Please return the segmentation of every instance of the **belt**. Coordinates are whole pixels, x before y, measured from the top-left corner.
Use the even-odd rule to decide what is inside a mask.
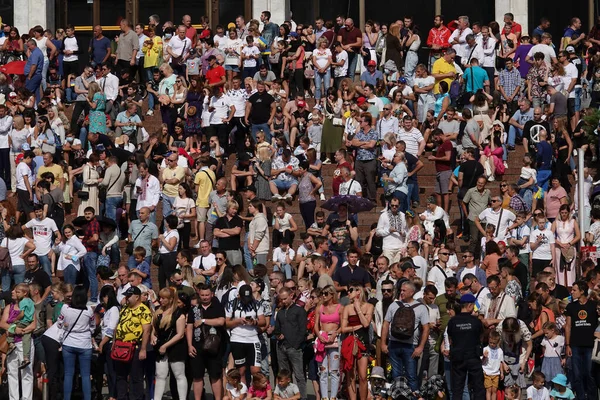
[[[366,162],[376,161],[376,159],[361,160],[358,159],[355,161]]]

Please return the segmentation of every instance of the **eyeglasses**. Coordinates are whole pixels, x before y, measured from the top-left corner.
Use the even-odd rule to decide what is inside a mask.
[[[393,289],[382,289],[382,293],[392,293],[393,291]]]
[[[215,257],[216,261],[222,261],[226,260],[222,257],[216,257],[216,259]]]
[[[391,108],[384,107],[383,110],[391,110]]]
[[[473,255],[463,255],[462,257],[463,259],[473,257]]]
[[[442,255],[447,256],[451,253],[447,252],[441,252],[439,253],[438,254],[438,255]]]
[[[501,184],[500,187],[507,187],[507,184]]]

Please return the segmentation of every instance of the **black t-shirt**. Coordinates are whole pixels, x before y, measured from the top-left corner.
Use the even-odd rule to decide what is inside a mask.
[[[412,172],[416,167],[418,160],[418,158],[411,154],[407,152],[404,152],[407,165],[407,172]],[[417,174],[415,173],[407,178],[407,183],[417,183]]]
[[[461,313],[450,319],[447,329],[448,335],[452,343],[450,350],[450,356],[451,360],[461,360],[475,358],[479,358],[481,351],[480,337],[483,331],[483,325],[479,319],[470,314],[465,313]]]
[[[528,140],[529,153],[533,155],[534,159],[537,152],[536,143],[532,142],[530,134],[530,129],[535,125],[540,125],[545,128],[547,132],[550,132],[550,128],[547,121],[542,121],[538,122],[530,120],[525,123],[523,131],[523,138]]]
[[[112,149],[113,145],[110,139],[107,135],[102,134],[98,134],[98,138],[96,142],[90,142],[92,146],[93,150],[94,149],[99,145],[103,145],[105,149]]]
[[[188,312],[187,321],[188,324],[192,324],[196,321],[203,319],[207,319],[225,318],[225,310],[223,306],[216,297],[213,297],[210,305],[206,309],[200,305],[195,306]],[[202,331],[201,327],[193,328],[193,333],[192,342],[196,348],[200,345],[202,338]],[[214,327],[216,330],[216,334],[224,338],[225,332],[223,327]]]
[[[244,224],[242,219],[236,215],[230,220],[225,216],[218,218],[215,223],[214,227],[220,229],[229,229],[238,227],[242,228]],[[224,250],[236,250],[240,249],[240,234],[233,236],[225,238],[218,238],[219,249]]]
[[[52,284],[51,280],[47,273],[43,269],[39,268],[35,271],[26,271],[23,283],[30,285],[29,284],[35,283],[41,286],[42,290],[41,289],[41,294]]]
[[[528,269],[526,265],[521,262],[518,262],[517,264],[513,266],[514,270],[514,274],[521,284],[523,297],[525,298],[526,288],[527,290]]]
[[[594,334],[595,330],[598,325],[597,302],[589,300],[584,304],[582,304],[577,301],[568,304],[566,308],[566,315],[571,318],[571,328],[570,345],[574,347],[583,347],[592,348],[594,345]]]
[[[337,243],[331,243],[330,248],[332,251],[339,252],[345,252],[349,250],[352,243],[352,241],[348,227],[346,226],[346,222],[349,221],[352,227],[357,227],[356,223],[350,219],[346,221],[341,221],[337,218],[326,223],[329,225],[329,232],[337,239]]]
[[[262,124],[267,123],[270,118],[271,112],[271,104],[275,101],[273,97],[265,91],[266,92],[260,93],[258,92],[252,95],[248,100],[252,105],[250,116],[252,123],[257,124]]]
[[[360,283],[364,286],[371,283],[371,279],[369,274],[364,267],[356,266],[353,270],[348,266],[344,266],[335,270],[332,280],[337,283],[341,286],[348,286],[351,282],[355,281]],[[346,291],[340,292],[340,297],[343,297],[347,295]]]
[[[463,173],[463,183],[462,188],[469,189],[476,186],[477,178],[483,175],[483,166],[478,161],[472,160],[468,160],[461,164],[459,171]]]
[[[555,298],[559,300],[565,299],[569,297],[570,295],[569,291],[565,286],[558,284],[557,283],[554,289],[550,291],[550,295]]]

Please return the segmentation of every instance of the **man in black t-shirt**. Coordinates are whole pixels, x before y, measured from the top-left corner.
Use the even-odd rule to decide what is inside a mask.
[[[546,129],[546,132],[550,132],[550,127],[548,122],[542,119],[543,112],[541,108],[537,107],[533,111],[533,119],[526,122],[523,129],[523,146],[525,151],[532,155],[532,157],[535,161],[537,151],[536,144],[538,144],[531,139],[531,128],[536,125],[540,125]]]
[[[226,215],[219,218],[215,221],[213,234],[218,240],[220,250],[224,250],[231,265],[242,264],[242,255],[240,247],[240,236],[242,228],[244,224],[242,220],[237,214],[239,207],[236,201],[230,201],[227,205]]]
[[[32,253],[27,256],[27,261],[26,270],[23,282],[28,285],[33,283],[38,284],[41,288],[41,301],[44,302],[49,295],[51,291],[51,286],[52,284],[50,276],[42,269],[40,267],[38,256]]]
[[[246,104],[245,121],[246,125],[252,124],[251,134],[255,141],[256,139],[256,133],[261,130],[264,131],[266,140],[269,144],[271,140],[270,124],[274,118],[276,107],[275,99],[271,95],[267,93],[265,84],[261,81],[257,81],[257,92],[250,96]]]
[[[338,258],[337,268],[341,268],[342,264],[346,261],[346,253],[350,248],[350,246],[358,240],[358,231],[356,222],[352,218],[348,218],[347,205],[339,205],[337,212],[337,219],[332,213],[327,221],[324,230],[324,234],[328,236],[331,242],[330,251]]]
[[[596,384],[592,375],[592,363],[591,358],[595,340],[594,334],[598,324],[597,302],[588,299],[587,293],[588,289],[588,284],[582,280],[574,283],[571,290],[573,301],[566,308],[565,338],[566,352],[566,357],[571,357],[572,363],[573,388],[577,398],[582,399],[586,398],[591,399],[597,398],[596,393],[597,389]]]

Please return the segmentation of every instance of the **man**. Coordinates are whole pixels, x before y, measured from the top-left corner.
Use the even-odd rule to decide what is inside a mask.
[[[185,62],[189,56],[190,52],[190,49],[194,48],[192,41],[187,35],[188,29],[185,25],[180,25],[177,29],[176,35],[173,36],[165,48],[167,53],[170,57],[169,63],[175,73],[180,76],[185,76],[185,72],[186,66]],[[195,31],[195,28],[191,27],[194,31]]]
[[[398,262],[400,260],[401,252],[405,246],[406,234],[407,227],[404,213],[399,211],[400,205],[400,200],[394,197],[390,200],[388,212],[381,213],[377,224],[377,228],[376,232],[378,236],[383,238],[382,243],[383,255],[392,263]]]
[[[439,292],[434,302],[438,307],[440,314],[440,319],[441,323],[439,327],[440,332],[445,332],[447,325],[450,320],[449,307],[450,304],[455,302],[457,297],[457,292],[458,280],[453,276],[449,276],[444,282],[444,292]],[[439,348],[443,339],[443,335],[440,335],[436,343],[436,349]]]
[[[60,239],[61,235],[54,220],[44,217],[43,209],[43,205],[39,204],[34,205],[35,219],[30,220],[26,224],[22,226],[22,229],[30,228],[32,231],[32,236],[35,246],[34,254],[36,254],[43,269],[51,278],[52,274],[52,266],[49,256],[53,246],[52,235],[54,234]]]
[[[126,68],[129,69],[136,65],[136,60],[137,52],[140,51],[138,35],[131,29],[131,25],[128,20],[124,19],[120,23],[120,28],[122,32],[119,36],[116,53],[116,67],[119,72]]]
[[[382,72],[376,69],[378,63],[374,60],[370,60],[367,64],[367,69],[361,74],[360,79],[362,88],[365,88],[365,85],[369,84],[375,87],[378,81],[383,80],[383,76]],[[357,87],[357,91],[365,93]]]
[[[487,329],[496,329],[499,324],[505,319],[511,317],[515,318],[517,317],[514,299],[503,291],[500,284],[500,279],[499,275],[490,275],[487,279],[487,287],[490,293],[486,298],[479,302],[483,304],[481,306],[479,312],[483,317],[482,322]]]
[[[255,82],[259,82],[260,81],[264,82],[265,85],[267,89],[270,89],[272,84],[277,78],[274,72],[269,70],[268,71],[267,64],[262,64],[258,67],[258,71],[255,73],[253,78]]]
[[[458,145],[457,141],[460,130],[460,122],[456,118],[456,110],[453,106],[449,106],[446,110],[445,116],[439,116],[439,120],[437,128],[441,129],[446,139],[451,141],[454,148]],[[470,146],[463,146],[463,150]],[[463,143],[465,140],[463,138]]]
[[[206,222],[208,210],[210,205],[208,200],[211,192],[215,184],[216,178],[215,172],[210,167],[210,158],[207,156],[201,156],[199,159],[200,170],[196,174],[194,182],[197,188],[197,196],[196,200],[197,212],[197,222],[198,220],[197,229],[198,239],[202,241],[205,237]]]
[[[24,70],[24,75],[26,76],[25,87],[36,96],[36,102],[39,102],[40,98],[40,94],[39,90],[42,80],[42,74],[44,63],[44,56],[41,50],[37,46],[37,42],[33,39],[29,39],[26,44],[29,54]]]
[[[479,62],[483,62],[485,56],[483,47],[480,42],[476,38],[476,37],[473,33],[466,36],[466,44],[464,50],[464,57],[461,58],[461,62],[463,67],[467,68],[472,64],[472,60],[476,58]],[[475,25],[472,27],[475,28]]]
[[[463,262],[463,266],[459,268],[457,272],[456,277],[459,282],[463,282],[468,288],[468,285],[464,281],[465,277],[470,274],[474,275],[478,281],[482,282],[486,282],[486,272],[475,264],[475,259],[474,254],[470,250],[466,250],[462,256]]]
[[[83,284],[86,288],[90,287],[90,303],[97,303],[98,299],[98,284],[96,271],[97,267],[98,251],[98,243],[100,239],[99,235],[100,231],[100,225],[96,218],[96,210],[92,207],[86,207],[84,210],[84,217],[86,221],[84,236],[82,240],[83,245],[86,247],[87,252],[83,258],[81,265],[83,266],[87,277]]]
[[[43,159],[44,165],[39,167],[37,176],[36,183],[42,180],[43,175],[48,172],[52,173],[53,179],[51,182],[52,185],[57,186],[64,190],[65,180],[63,173],[62,167],[54,162],[53,154],[47,152],[43,154]]]
[[[532,36],[537,35],[541,36],[546,32],[547,32],[550,27],[551,24],[548,18],[544,17],[543,16],[540,20],[540,24],[533,30],[531,34]]]
[[[516,215],[510,210],[502,208],[502,196],[494,196],[491,200],[491,207],[484,209],[475,219],[475,224],[482,236],[485,236],[485,230],[482,225],[483,222],[487,225],[493,225],[495,229],[494,239],[498,241],[506,241],[507,229],[516,219]]]
[[[154,223],[150,221],[150,209],[144,206],[139,211],[139,219],[133,220],[130,224],[128,234],[128,242],[133,242],[133,247],[135,248],[139,246],[143,247],[146,251],[145,261],[151,265],[153,251],[152,253],[152,248],[158,248],[158,228]],[[130,255],[127,264],[130,270],[136,268],[136,262],[134,256]]]
[[[531,210],[529,205],[525,201],[519,194],[519,186],[514,183],[508,185],[508,195],[510,196],[509,209],[511,209],[516,216],[522,213],[529,214]]]
[[[361,184],[354,179],[348,167],[340,167],[340,175],[343,181],[339,187],[339,195],[348,195],[362,197],[362,188]]]
[[[594,345],[594,333],[598,323],[597,302],[588,299],[588,287],[585,281],[581,281],[574,282],[571,292],[573,302],[567,305],[566,310],[565,336],[566,356],[571,358],[573,371],[572,370],[573,385],[577,398],[585,399],[583,398],[593,399],[597,398],[596,393],[597,389],[593,375],[591,374],[592,366],[591,358]]]
[[[182,16],[182,24],[185,29],[185,37],[191,40],[191,47],[189,48],[195,48],[198,37],[197,33],[196,28],[192,26],[191,16],[187,15]]]
[[[487,301],[489,293],[489,289],[485,286],[487,283],[487,279],[485,275],[485,271],[479,270],[483,272],[482,279],[478,278],[475,274],[471,273],[463,274],[462,277],[462,282],[465,287],[470,289],[471,293],[475,296],[477,305],[481,308],[483,303],[487,306],[486,300]]]
[[[529,278],[528,280],[529,272],[528,265],[525,264],[520,260],[519,255],[521,250],[519,246],[515,245],[510,245],[506,251],[506,255],[509,261],[511,262],[515,277],[521,282],[521,285],[523,298],[525,298],[526,291],[528,286]]]
[[[467,93],[475,93],[479,90],[484,89],[488,92],[490,84],[487,72],[479,65],[479,59],[472,57],[469,64],[470,66],[466,69],[461,77],[465,84]]]
[[[75,76],[79,75],[79,52],[80,54],[79,46],[77,40],[75,36],[75,28],[71,25],[67,25],[65,29],[66,37],[62,40],[63,68],[63,75],[66,79],[71,74]]]
[[[351,141],[351,145],[358,149],[355,163],[356,179],[361,185],[367,189],[365,197],[372,201],[376,201],[376,180],[377,158],[376,144],[378,139],[377,134],[373,128],[373,117],[368,113],[362,113],[359,118],[360,130]]]
[[[398,135],[398,139],[405,142],[406,147],[406,151],[415,157],[420,157],[425,147],[425,142],[421,133],[418,129],[413,126],[412,119],[409,115],[405,115],[402,121],[402,126],[399,131]]]
[[[449,140],[445,140],[443,132],[439,129],[435,129],[434,132],[434,141],[437,148],[436,155],[429,156],[427,160],[435,162],[436,175],[435,192],[437,205],[441,207],[447,212],[449,211],[449,189],[450,179],[452,175],[452,171],[451,166],[452,162],[451,157],[453,149],[452,144]]]
[[[200,400],[203,389],[205,372],[208,372],[211,386],[215,398],[221,398],[223,390],[222,379],[221,356],[224,348],[222,339],[216,355],[203,350],[203,346],[207,338],[205,332],[208,331],[209,335],[216,335],[222,338],[226,335],[224,327],[225,323],[225,310],[218,299],[214,297],[210,285],[200,284],[195,287],[199,300],[199,304],[193,307],[187,315],[186,338],[193,377],[194,399]]]
[[[51,292],[52,281],[50,276],[43,270],[40,267],[39,257],[34,253],[30,253],[27,250],[24,254],[24,260],[26,260],[26,270],[24,275],[23,282],[28,285],[33,284],[39,285],[41,289],[41,302],[45,302],[45,301]]]
[[[123,190],[126,180],[126,175],[121,170],[118,164],[118,160],[116,156],[111,156],[107,158],[107,168],[103,180],[99,183],[99,187],[105,187],[106,189],[105,211],[104,215],[108,220],[116,221],[116,210],[123,200]]]
[[[381,118],[377,121],[376,125],[376,129],[380,142],[386,134],[391,132],[397,135],[399,134],[399,120],[392,113],[392,105],[390,104],[383,105]]]
[[[214,227],[214,235],[217,239],[219,244],[219,249],[225,251],[228,259],[232,265],[242,264],[242,254],[240,248],[241,232],[243,225],[242,219],[237,215],[239,206],[234,200],[227,203],[226,214],[216,220]]]
[[[533,58],[536,53],[541,52],[544,56],[544,61],[549,70],[552,66],[552,65],[557,63],[556,53],[553,47],[552,40],[552,34],[545,32],[541,37],[541,43],[535,45],[531,48],[526,57],[526,61],[533,64]]]
[[[427,40],[427,45],[430,49],[429,56],[429,68],[431,68],[436,61],[441,58],[445,51],[450,45],[449,40],[452,33],[444,24],[444,15],[436,15],[434,18],[434,27],[430,29]]]
[[[143,124],[137,112],[137,105],[131,101],[127,106],[126,110],[118,114],[115,123],[116,128],[115,131],[116,137],[123,135],[127,135],[132,143],[135,145],[142,142],[142,134],[141,129]]]
[[[199,255],[195,257],[191,266],[193,271],[196,276],[201,275],[205,277],[209,278],[217,272],[217,267],[216,256],[211,251],[211,243],[206,240],[201,240],[199,248]]]
[[[568,108],[568,114],[571,126],[571,130],[573,131],[579,119],[579,112],[576,110],[575,105],[578,90],[576,90],[576,85],[578,84],[580,73],[576,65],[571,60],[569,51],[564,50],[559,53],[558,59],[559,63],[563,66],[565,74],[564,80],[565,82],[564,89],[568,94],[568,98],[567,102]],[[574,48],[568,48],[574,52]],[[577,60],[581,67],[580,61],[577,59]]]
[[[380,116],[383,111],[383,106],[384,106],[383,102],[380,98],[375,95],[375,88],[373,84],[367,83],[364,87],[363,91],[367,101],[371,106],[369,109],[370,112],[373,111],[372,114],[373,118],[376,119]]]
[[[548,67],[544,60],[544,55],[542,52],[538,52],[533,55],[532,65],[527,74],[527,97],[532,103],[534,107],[542,107],[545,100],[546,85],[544,83],[548,81],[550,67]]]
[[[533,118],[533,110],[531,107],[531,102],[527,99],[523,99],[519,101],[519,110],[515,112],[509,121],[510,126],[508,134],[508,139],[507,146],[509,150],[514,150],[517,136],[518,136],[520,141],[523,136],[523,131],[525,123]]]
[[[375,333],[377,337],[376,346],[376,353],[377,365],[381,366],[387,364],[387,356],[381,352],[382,340],[381,342],[383,323],[384,325],[384,318],[390,306],[394,301],[394,292],[395,282],[391,280],[387,279],[381,282],[381,295],[375,306],[374,314],[375,328]]]
[[[205,238],[209,243],[213,243],[213,233],[214,227],[219,215],[224,215],[227,210],[228,198],[229,194],[227,190],[227,179],[223,177],[217,180],[214,190],[209,194],[209,201],[210,207],[208,212],[207,219]]]
[[[265,206],[256,198],[249,203],[248,210],[252,215],[252,220],[249,225],[247,240],[248,249],[251,256],[255,259],[256,263],[267,265],[267,259],[270,248],[270,240],[267,217],[263,212]]]
[[[359,259],[357,250],[351,248],[347,252],[347,264],[341,267],[336,267],[333,277],[334,285],[338,293],[342,304],[347,304],[347,298],[348,290],[352,282],[357,282],[366,287],[370,288],[371,286],[369,274],[365,268],[358,266]]]
[[[555,118],[567,117],[569,113],[570,108],[569,103],[569,99],[562,92],[557,90],[555,86],[548,84],[545,89],[550,97],[549,106],[546,115],[548,120],[552,120]]]
[[[12,131],[13,120],[12,116],[7,113],[7,108],[3,103],[0,107],[0,177],[5,183],[6,187],[11,187],[11,164],[10,160],[11,146],[9,146],[9,135]]]
[[[465,54],[466,40],[467,36],[473,33],[469,26],[469,16],[459,16],[457,20],[457,27],[452,34],[449,39],[449,43],[454,51],[456,55],[457,59],[457,64],[462,65],[461,61],[463,57],[468,57],[468,54]]]
[[[167,168],[160,170],[160,182],[162,186],[162,212],[165,217],[172,214],[175,209],[174,204],[179,194],[179,188],[180,184],[184,179],[186,174],[184,168],[177,165],[178,157],[177,153],[170,153],[166,159],[167,163]]]
[[[424,371],[428,371],[428,377],[437,374],[439,363],[439,353],[435,349],[436,344],[440,335],[439,327],[441,322],[439,307],[435,303],[438,292],[434,285],[428,285],[424,287],[422,301],[428,309],[429,315],[429,336],[427,341],[423,359],[419,360],[421,366],[419,370],[420,376]]]
[[[102,73],[102,77],[99,81],[98,79],[97,82],[104,93],[106,97],[106,113],[111,115],[111,117],[115,118],[118,111],[118,107],[115,103],[119,94],[119,78],[112,73],[112,67],[110,63],[102,65],[101,69]],[[135,40],[137,41],[137,37]]]
[[[138,165],[139,175],[135,183],[135,189],[138,195],[136,205],[136,211],[139,217],[142,208],[146,207],[151,214],[150,217],[153,223],[156,221],[156,210],[160,197],[160,193],[161,193],[159,180],[154,176],[149,173],[148,165],[143,162]]]
[[[88,53],[90,56],[90,65],[93,67],[106,64],[110,57],[112,52],[111,45],[111,41],[106,37],[103,34],[102,26],[96,25],[93,29],[93,37],[90,41],[88,49]]]
[[[450,231],[449,217],[445,210],[437,205],[436,197],[430,196],[427,200],[427,205],[425,211],[418,215],[423,224],[426,232],[428,234],[432,237],[434,237],[434,221],[441,219],[444,221],[447,230]]]
[[[265,50],[266,56],[270,55],[271,46],[274,40],[279,34],[279,26],[271,21],[271,11],[263,11],[261,14],[260,19],[263,24],[263,29],[261,33],[262,38],[265,40]],[[318,22],[317,20],[316,40],[320,38],[318,26]],[[270,65],[268,63],[260,65]],[[321,28],[322,26],[322,19],[321,21]]]
[[[481,233],[477,227],[476,221],[478,217],[483,211],[487,209],[488,205],[491,201],[491,193],[489,189],[486,189],[487,180],[484,176],[478,175],[476,182],[476,186],[468,189],[461,202],[462,212],[467,215],[469,230],[468,230],[470,238],[468,250],[477,256],[480,250]],[[459,183],[460,181],[460,171],[459,173]],[[464,174],[463,172],[463,183],[464,181]]]
[[[136,287],[130,287],[125,293],[126,303],[125,307],[120,311],[119,320],[115,330],[114,339],[124,342],[133,344],[134,354],[130,362],[123,362],[115,361],[115,370],[117,377],[116,391],[118,398],[128,398],[134,400],[142,400],[144,397],[144,362],[146,359],[146,350],[149,342],[152,318],[152,314],[150,310],[141,300],[142,291]]]
[[[399,300],[390,305],[385,315],[384,322],[382,327],[381,346],[383,352],[389,355],[392,366],[392,375],[393,379],[403,375],[407,377],[409,385],[412,391],[418,390],[417,367],[417,359],[422,355],[429,336],[429,313],[428,309],[424,304],[413,299],[415,292],[415,287],[413,283],[407,281],[402,284],[400,289],[398,298]],[[414,313],[414,333],[407,338],[401,337],[394,337],[392,329],[396,321],[395,312],[411,313],[410,312]],[[409,307],[408,311],[398,311],[404,307]]]
[[[352,243],[358,240],[357,222],[352,218],[348,218],[348,208],[346,204],[340,204],[336,213],[330,214],[323,229],[322,236],[330,239],[331,241],[330,250],[337,259],[336,272],[346,260],[347,253]]]
[[[525,153],[531,156],[532,160],[536,160],[537,147],[537,143],[531,139],[531,131],[534,126],[541,126],[546,132],[550,132],[550,127],[548,121],[542,119],[543,113],[541,106],[536,106],[533,111],[533,119],[526,122],[524,126],[523,133],[523,146]],[[537,130],[540,127],[536,127]]]
[[[287,369],[293,372],[300,392],[301,398],[306,398],[306,380],[303,367],[303,353],[302,346],[305,340],[306,333],[306,311],[295,303],[292,291],[284,286],[279,292],[279,301],[282,308],[276,313],[275,328],[273,334],[277,339],[277,358],[280,369]]]
[[[470,226],[465,224],[468,212],[468,208],[464,204],[464,198],[469,190],[470,189],[476,186],[478,178],[484,174],[484,170],[476,155],[478,149],[471,148],[467,148],[463,153],[464,160],[459,167],[459,172],[457,181],[459,189],[457,197],[460,203],[459,203],[461,215],[461,223],[463,236],[465,241],[469,241],[468,236],[470,236]]]
[[[221,91],[226,81],[226,76],[225,72],[224,67],[219,64],[215,55],[211,55],[207,57],[208,66],[209,68],[205,75],[206,80],[205,87],[209,88],[213,88],[218,87]]]
[[[498,88],[504,100],[508,105],[509,112],[514,112],[517,107],[517,100],[521,90],[521,77],[519,71],[514,67],[513,60],[509,58],[505,58],[505,69],[500,72],[499,77],[499,84]]]
[[[448,278],[454,276],[454,272],[448,265],[449,256],[450,254],[448,249],[442,248],[437,254],[437,261],[434,261],[435,265],[429,270],[427,277],[426,285],[434,285],[440,294],[443,292],[445,287],[445,283]]]
[[[292,155],[291,150],[285,149],[282,154],[274,160],[271,171],[271,175],[273,179],[269,182],[272,195],[272,201],[284,200],[292,202],[291,201],[298,185],[297,174],[299,163],[298,159]],[[283,197],[279,194],[279,190],[287,191]]]
[[[552,172],[552,167],[554,151],[551,144],[547,140],[550,131],[541,128],[538,132],[538,137],[539,141],[536,145],[536,164],[538,172],[537,175],[537,183],[544,191],[548,191],[549,182]]]
[[[240,15],[235,19],[235,23],[238,36],[238,38],[242,40],[244,42],[246,41],[246,37],[248,34],[248,28],[245,22],[244,17]]]
[[[298,142],[305,137],[308,137],[308,133],[309,123],[311,122],[309,118],[310,114],[307,108],[307,103],[303,100],[299,100],[297,103],[297,110],[291,113],[289,123],[290,128],[289,143],[292,148],[296,148]]]
[[[21,159],[18,163],[16,169],[16,183],[17,207],[16,220],[19,221],[22,213],[26,214],[26,218],[32,219],[35,218],[33,206],[33,196],[34,192],[33,188],[34,180],[32,170],[30,166],[33,160],[37,156],[31,151],[26,151]]]
[[[476,298],[472,294],[467,294],[460,297],[461,313],[452,318],[448,325],[448,336],[450,343],[451,376],[453,399],[462,399],[464,387],[468,376],[469,385],[472,385],[474,398],[482,399],[486,396],[485,392],[483,371],[481,367],[481,337],[485,333],[481,322],[477,317],[473,315]]]
[[[432,75],[435,79],[435,85],[433,90],[435,95],[440,94],[439,82],[444,81],[448,84],[449,89],[452,82],[457,76],[457,71],[455,65],[455,59],[457,56],[457,52],[452,48],[447,49],[442,57],[435,61],[432,68]]]
[[[408,189],[408,205],[415,209],[419,206],[419,189],[417,173],[424,167],[424,163],[412,154],[406,152],[406,144],[402,139],[396,143],[397,151],[404,153],[407,166],[408,176],[406,182]],[[409,210],[406,212],[414,212]]]
[[[564,31],[563,36],[561,39],[560,50],[563,51],[569,46],[573,46],[576,50],[582,44],[586,37],[586,34],[581,31],[582,24],[580,19],[576,17],[571,19],[570,24]]]
[[[235,113],[235,107],[228,96],[225,96],[224,92],[218,87],[213,87],[209,105],[210,118],[209,120],[210,126],[206,128],[207,136],[209,137],[214,136],[218,137],[219,142],[224,145],[226,153],[229,149],[229,140],[227,128],[228,125]]]
[[[336,40],[341,43],[342,49],[346,51],[348,55],[348,68],[347,77],[354,79],[358,59],[357,55],[362,46],[362,33],[359,28],[355,27],[352,18],[347,18],[344,23],[344,27],[339,29]]]
[[[419,253],[420,247],[418,241],[410,241],[407,246],[407,256],[411,258],[412,262],[415,267],[416,276],[417,276],[424,282],[426,282],[427,275],[428,269],[427,261]]]
[[[267,93],[265,83],[260,81],[256,84],[257,92],[250,96],[246,103],[245,120],[246,125],[251,125],[251,132],[252,136],[256,141],[256,135],[259,131],[263,131],[265,134],[265,140],[269,142],[271,141],[271,137],[270,126],[275,115],[276,106],[275,99],[271,95]]]

